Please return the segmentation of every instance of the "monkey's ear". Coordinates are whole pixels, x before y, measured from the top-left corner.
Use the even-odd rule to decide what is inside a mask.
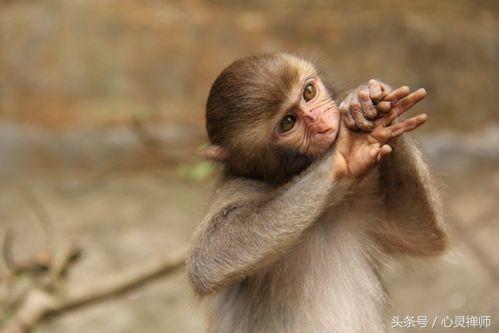
[[[201,153],[204,158],[209,160],[222,162],[226,160],[228,160],[227,159],[229,155],[228,151],[224,148],[220,146],[216,145],[207,145],[206,147],[202,148]]]

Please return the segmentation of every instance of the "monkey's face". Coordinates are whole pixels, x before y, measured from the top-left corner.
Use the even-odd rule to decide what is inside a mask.
[[[339,128],[340,114],[339,109],[321,80],[317,75],[313,75],[302,82],[299,82],[290,96],[290,100],[285,103],[283,108],[279,110],[273,120],[274,126],[272,140],[277,150],[284,149],[288,151],[295,150],[301,155],[307,156],[311,159],[314,159],[326,152],[336,138]]]
[[[206,109],[206,125],[211,144],[205,151],[205,157],[223,162],[230,173],[243,176],[277,182],[288,179],[308,166],[317,158],[324,154],[335,140],[339,129],[340,115],[339,110],[312,64],[302,59],[286,54],[270,54],[239,59],[223,70],[211,87]]]

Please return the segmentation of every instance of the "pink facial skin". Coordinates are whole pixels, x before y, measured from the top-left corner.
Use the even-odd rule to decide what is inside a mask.
[[[312,83],[316,89],[316,95],[307,102],[301,92],[296,102],[287,111],[284,115],[292,115],[295,119],[294,127],[290,130],[284,133],[280,132],[277,127],[275,136],[276,144],[282,146],[298,147],[300,153],[313,157],[319,156],[327,151],[336,138],[338,133],[340,121],[340,112],[335,102],[333,101],[321,80],[317,78],[314,78],[306,81],[305,86]]]

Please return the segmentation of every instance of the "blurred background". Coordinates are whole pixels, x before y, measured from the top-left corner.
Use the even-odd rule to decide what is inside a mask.
[[[386,272],[387,285],[394,302],[386,323],[394,315],[427,315],[430,319],[469,315],[491,315],[492,323],[487,333],[499,330],[499,113],[497,109],[498,71],[497,51],[498,1],[459,0],[419,1],[382,0],[375,2],[345,0],[159,1],[98,0],[4,1],[0,2],[0,237],[10,231],[12,256],[22,262],[47,249],[56,251],[65,243],[79,244],[84,254],[68,275],[68,283],[79,285],[100,278],[184,247],[207,207],[216,173],[212,165],[201,162],[196,152],[206,141],[204,129],[204,105],[210,85],[218,73],[236,58],[262,52],[287,51],[312,58],[333,74],[333,79],[342,86],[354,86],[376,77],[394,86],[425,87],[430,95],[417,109],[429,113],[429,122],[415,134],[441,186],[453,248],[444,258],[427,263],[415,262],[411,269],[391,269]],[[204,328],[202,309],[192,294],[181,270],[121,297],[73,312],[40,326],[36,332],[202,332]],[[13,284],[7,277],[0,278],[0,323],[8,321]],[[6,263],[0,263],[0,277],[9,275]],[[431,332],[452,331],[438,325]]]

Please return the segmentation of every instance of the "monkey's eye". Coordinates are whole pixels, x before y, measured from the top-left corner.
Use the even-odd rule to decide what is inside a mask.
[[[317,91],[316,92],[316,87],[311,83],[309,83],[305,88],[303,92],[303,97],[307,102],[313,99],[316,95]]]
[[[281,122],[279,125],[279,131],[282,133],[290,131],[294,126],[296,121],[296,118],[292,115],[287,115]]]

